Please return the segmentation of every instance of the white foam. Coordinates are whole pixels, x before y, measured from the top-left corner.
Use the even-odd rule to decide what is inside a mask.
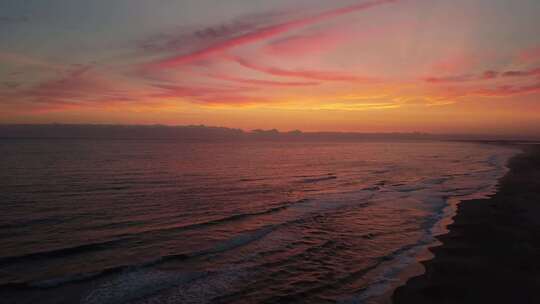
[[[117,304],[135,300],[154,293],[180,284],[185,283],[205,275],[205,273],[184,273],[163,271],[151,269],[140,269],[132,271],[127,271],[117,275],[113,278],[101,284],[81,299],[81,304]]]
[[[469,175],[474,178],[466,187],[460,188],[453,186],[451,182],[459,182],[460,177],[428,180],[419,185],[410,187],[402,185],[384,189],[389,192],[397,191],[403,192],[430,205],[438,205],[439,211],[433,215],[433,222],[422,239],[418,241],[416,245],[393,257],[393,259],[372,271],[375,275],[372,283],[363,291],[349,298],[338,302],[343,304],[362,303],[371,304],[390,303],[391,290],[403,284],[411,277],[400,277],[403,272],[414,264],[419,262],[419,255],[426,252],[427,248],[437,244],[436,236],[447,232],[447,225],[451,224],[451,219],[455,214],[458,203],[462,200],[478,199],[485,198],[494,193],[499,180],[508,170],[506,164],[511,156],[515,155],[518,151],[511,149],[502,149],[495,152],[485,161],[491,167],[486,171],[481,171]],[[443,186],[446,182],[450,185]]]

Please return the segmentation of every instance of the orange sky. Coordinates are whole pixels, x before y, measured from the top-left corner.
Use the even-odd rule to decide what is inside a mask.
[[[87,2],[55,0],[48,5],[4,1],[0,6],[1,38],[5,43],[0,44],[0,123],[61,123],[202,124],[251,129],[258,128],[299,129],[307,131],[322,131],[474,133],[540,135],[540,3],[532,0],[508,1],[501,0],[451,1],[408,0],[334,1],[225,1],[219,5],[209,0],[191,0],[153,4],[143,1]]]

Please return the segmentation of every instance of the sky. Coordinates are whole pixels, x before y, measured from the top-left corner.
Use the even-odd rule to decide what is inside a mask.
[[[180,0],[92,0],[2,0],[0,4],[0,123],[74,123],[208,125],[238,128],[319,131],[466,133],[540,136],[540,1],[536,0]]]

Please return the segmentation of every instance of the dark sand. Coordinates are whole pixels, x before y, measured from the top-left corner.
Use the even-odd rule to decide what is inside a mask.
[[[395,291],[393,297],[394,304],[411,303],[417,304],[428,303],[540,303],[540,144],[523,147],[524,153],[512,158],[509,163],[510,171],[501,179],[498,192],[489,199],[472,200],[460,202],[453,224],[449,225],[449,234],[438,237],[442,245],[430,249],[436,257],[423,263],[426,269],[425,274],[411,279],[406,284]]]

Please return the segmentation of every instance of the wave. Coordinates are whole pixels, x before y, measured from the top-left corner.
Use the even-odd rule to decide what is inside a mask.
[[[51,288],[74,282],[89,280],[104,276],[126,271],[133,271],[157,265],[165,262],[186,260],[192,258],[224,252],[239,247],[243,246],[262,238],[278,227],[273,225],[269,225],[253,231],[244,233],[222,241],[209,248],[197,251],[187,253],[173,254],[160,256],[155,259],[136,264],[122,265],[94,272],[84,273],[80,273],[38,281],[9,283],[1,285],[0,288],[5,289],[46,288]],[[126,242],[136,240],[135,236],[148,233],[194,229],[226,223],[245,219],[251,217],[272,214],[286,209],[295,204],[305,203],[309,199],[301,199],[283,206],[279,206],[258,212],[240,214],[207,222],[184,226],[164,229],[158,229],[130,235],[126,235],[122,238],[114,240],[87,244],[48,251],[38,252],[16,256],[11,256],[0,258],[0,266],[39,260],[63,258],[69,256],[110,249],[114,248]]]
[[[239,247],[243,246],[262,238],[274,230],[275,226],[270,225],[260,229],[238,235],[220,242],[209,248],[189,253],[171,254],[161,256],[141,263],[121,265],[93,272],[83,273],[79,273],[45,280],[9,283],[0,285],[0,290],[43,288],[52,288],[75,282],[79,282],[122,273],[128,273],[141,271],[166,262],[175,261],[182,261],[193,258],[220,253]],[[129,239],[118,240],[95,243],[43,252],[34,253],[26,255],[7,257],[0,259],[1,264],[8,264],[48,258],[60,258],[75,254],[81,254],[96,250],[107,249]],[[280,211],[283,207],[277,207],[256,214],[264,214]]]
[[[129,240],[126,238],[122,238],[124,239],[119,239],[101,242],[92,243],[79,245],[72,247],[68,247],[47,251],[36,252],[32,253],[15,256],[9,256],[0,258],[0,266],[9,264],[16,263],[24,262],[30,260],[34,261],[37,260],[55,258],[60,258],[68,256],[86,253],[96,251],[109,249]]]
[[[16,229],[22,227],[26,227],[36,225],[52,225],[64,223],[77,219],[74,217],[69,219],[65,219],[58,217],[49,217],[45,218],[38,218],[22,220],[12,220],[8,223],[0,224],[0,229],[4,230],[11,229]],[[9,232],[12,233],[14,232]]]
[[[1,285],[0,289],[50,288],[52,288],[75,282],[97,279],[101,277],[124,273],[138,272],[145,269],[149,269],[160,264],[173,261],[184,261],[189,259],[222,253],[244,246],[261,239],[283,226],[305,222],[310,218],[320,217],[320,214],[314,214],[312,210],[308,210],[308,213],[303,216],[296,218],[274,225],[268,225],[258,229],[240,234],[224,240],[215,244],[209,248],[204,249],[187,253],[164,255],[138,264],[122,265],[94,272],[76,274],[38,281],[11,283]],[[116,240],[116,241],[88,244],[46,252],[37,253],[21,256],[4,258],[3,261],[7,263],[26,261],[26,259],[53,258],[63,257],[72,254],[84,253],[89,251],[109,248],[129,239]],[[238,220],[247,217],[257,215],[269,214],[283,210],[292,205],[286,205],[269,209],[261,212],[237,215],[214,221],[202,223],[201,225],[215,225],[224,222]],[[308,198],[293,202],[298,205],[308,202]],[[362,207],[368,204],[361,204]]]
[[[122,274],[116,277],[111,281],[103,284],[92,290],[81,299],[81,303],[86,304],[91,304],[96,303],[103,304],[124,303],[138,299],[172,287],[198,279],[208,275],[208,272],[183,273],[145,269]]]
[[[315,177],[303,179],[301,182],[304,183],[314,183],[331,180],[336,179],[337,179],[337,176],[333,175],[329,175],[327,176]]]
[[[206,255],[219,253],[231,250],[232,249],[243,246],[260,239],[264,237],[273,231],[277,226],[269,225],[253,232],[245,233],[219,243],[213,247],[209,249],[204,250],[191,254],[193,257]]]
[[[0,290],[27,289],[39,288],[40,289],[52,288],[71,283],[95,279],[106,276],[122,273],[126,273],[139,272],[157,265],[167,262],[174,261],[182,261],[193,258],[216,254],[246,245],[262,238],[274,230],[276,226],[269,225],[260,229],[242,234],[220,242],[210,248],[185,254],[176,254],[164,255],[152,260],[136,264],[121,265],[93,272],[84,273],[80,273],[43,280],[27,282],[17,282],[0,285]],[[85,245],[76,247],[63,249],[58,251],[65,251],[78,250]],[[52,255],[54,251],[50,252],[44,252],[39,254],[46,255]],[[15,258],[22,258],[20,257],[12,257]]]
[[[56,277],[49,279],[24,282],[14,282],[0,285],[0,290],[13,290],[38,289],[44,289],[53,288],[72,283],[86,281],[96,279],[107,276],[123,273],[127,273],[140,270],[151,267],[166,261],[177,260],[184,260],[190,258],[190,256],[183,254],[179,254],[175,255],[170,255],[162,256],[152,260],[137,264],[133,264],[121,265],[104,269],[98,271],[83,273],[79,273],[63,276]]]
[[[267,215],[279,212],[287,209],[296,204],[300,204],[309,201],[309,199],[300,199],[300,200],[289,202],[287,202],[283,205],[264,210],[257,212],[253,212],[243,213],[198,223],[176,226],[160,228],[149,230],[144,231],[131,234],[124,234],[123,236],[141,235],[153,233],[169,232],[173,231],[175,232],[182,231],[191,230],[214,226],[247,219],[253,217]]]
[[[58,287],[66,284],[85,281],[98,278],[104,276],[112,274],[119,273],[132,266],[119,266],[92,272],[82,273],[78,273],[70,275],[56,277],[48,279],[24,282],[13,282],[0,285],[0,290],[6,291],[17,290],[42,289],[45,289]]]

